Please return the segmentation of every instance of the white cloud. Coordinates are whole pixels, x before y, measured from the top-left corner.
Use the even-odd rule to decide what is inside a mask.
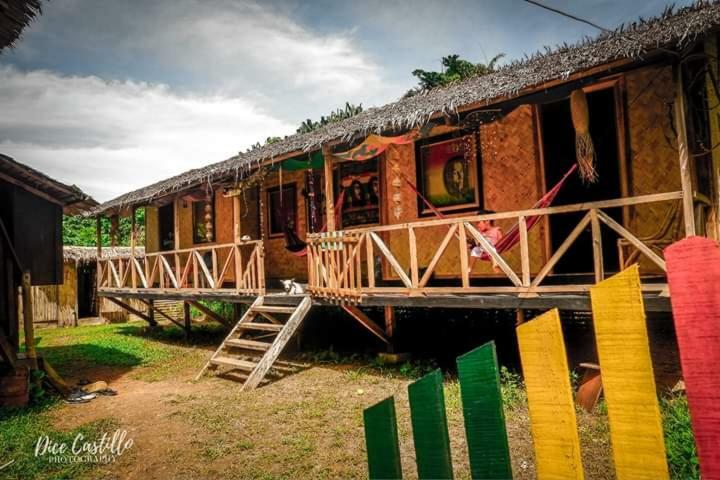
[[[262,111],[247,99],[236,97],[177,95],[166,86],[132,82],[108,82],[95,77],[69,77],[46,71],[21,72],[11,67],[0,67],[0,96],[4,111],[0,118],[0,151],[63,181],[77,184],[102,201],[183,171],[225,159],[266,136],[289,134],[295,127]]]

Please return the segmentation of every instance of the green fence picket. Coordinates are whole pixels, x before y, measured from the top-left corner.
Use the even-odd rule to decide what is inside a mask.
[[[369,479],[398,479],[402,478],[397,426],[394,402],[394,397],[389,397],[384,400],[364,410],[363,414],[368,461]]]
[[[416,459],[419,479],[452,479],[453,477],[449,438],[443,392],[443,378],[440,370],[436,370],[408,386]]]
[[[494,342],[489,342],[457,358],[458,373],[460,386],[466,434],[472,479],[512,479],[512,473],[499,378],[498,366]]]

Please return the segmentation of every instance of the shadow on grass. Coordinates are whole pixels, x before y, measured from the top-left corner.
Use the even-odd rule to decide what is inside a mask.
[[[157,327],[151,327],[147,325],[133,324],[123,324],[116,331],[117,334],[172,344],[179,346],[192,346],[203,347],[210,346],[217,347],[227,334],[228,328],[218,323],[207,323],[200,325],[194,325],[188,338],[186,338],[184,330],[175,325],[165,325]]]
[[[102,380],[110,382],[120,377],[134,367],[142,364],[148,361],[141,356],[116,347],[99,345],[90,343],[82,343],[78,344],[49,346],[42,347],[40,351],[42,355],[58,372],[62,376],[68,376],[87,379],[91,381]]]

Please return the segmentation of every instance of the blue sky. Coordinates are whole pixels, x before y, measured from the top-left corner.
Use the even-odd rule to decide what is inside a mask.
[[[56,0],[44,4],[44,14],[28,28],[15,49],[0,52],[0,150],[61,180],[78,185],[102,201],[185,170],[224,159],[269,136],[290,134],[305,118],[316,118],[349,101],[369,107],[395,100],[416,82],[410,72],[416,68],[439,69],[442,56],[454,53],[479,63],[503,51],[509,61],[541,48],[598,34],[593,28],[518,0],[378,1],[302,1],[161,0]],[[548,5],[579,15],[609,28],[663,11],[667,1],[545,0]]]

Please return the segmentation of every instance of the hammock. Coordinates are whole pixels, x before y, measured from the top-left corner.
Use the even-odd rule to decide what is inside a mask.
[[[577,168],[577,164],[574,164],[565,174],[553,188],[544,194],[530,209],[544,208],[550,206],[568,178]],[[498,254],[505,252],[518,244],[520,240],[519,222],[509,230],[506,235],[502,237],[494,247]],[[403,178],[410,187],[421,199],[426,206],[437,216],[441,218],[447,218],[425,198],[404,174]],[[530,231],[533,227],[540,220],[541,215],[526,217],[527,230]],[[479,257],[483,260],[493,260],[486,251]]]
[[[303,257],[307,255],[307,243],[300,239],[294,229],[290,227],[289,222],[283,222],[283,229],[285,237],[285,247],[289,252],[298,257]],[[342,206],[344,201],[345,191],[343,188],[336,202],[334,210],[335,212],[335,220],[338,224],[342,211]],[[327,229],[327,222],[321,227],[320,232],[325,232]]]

